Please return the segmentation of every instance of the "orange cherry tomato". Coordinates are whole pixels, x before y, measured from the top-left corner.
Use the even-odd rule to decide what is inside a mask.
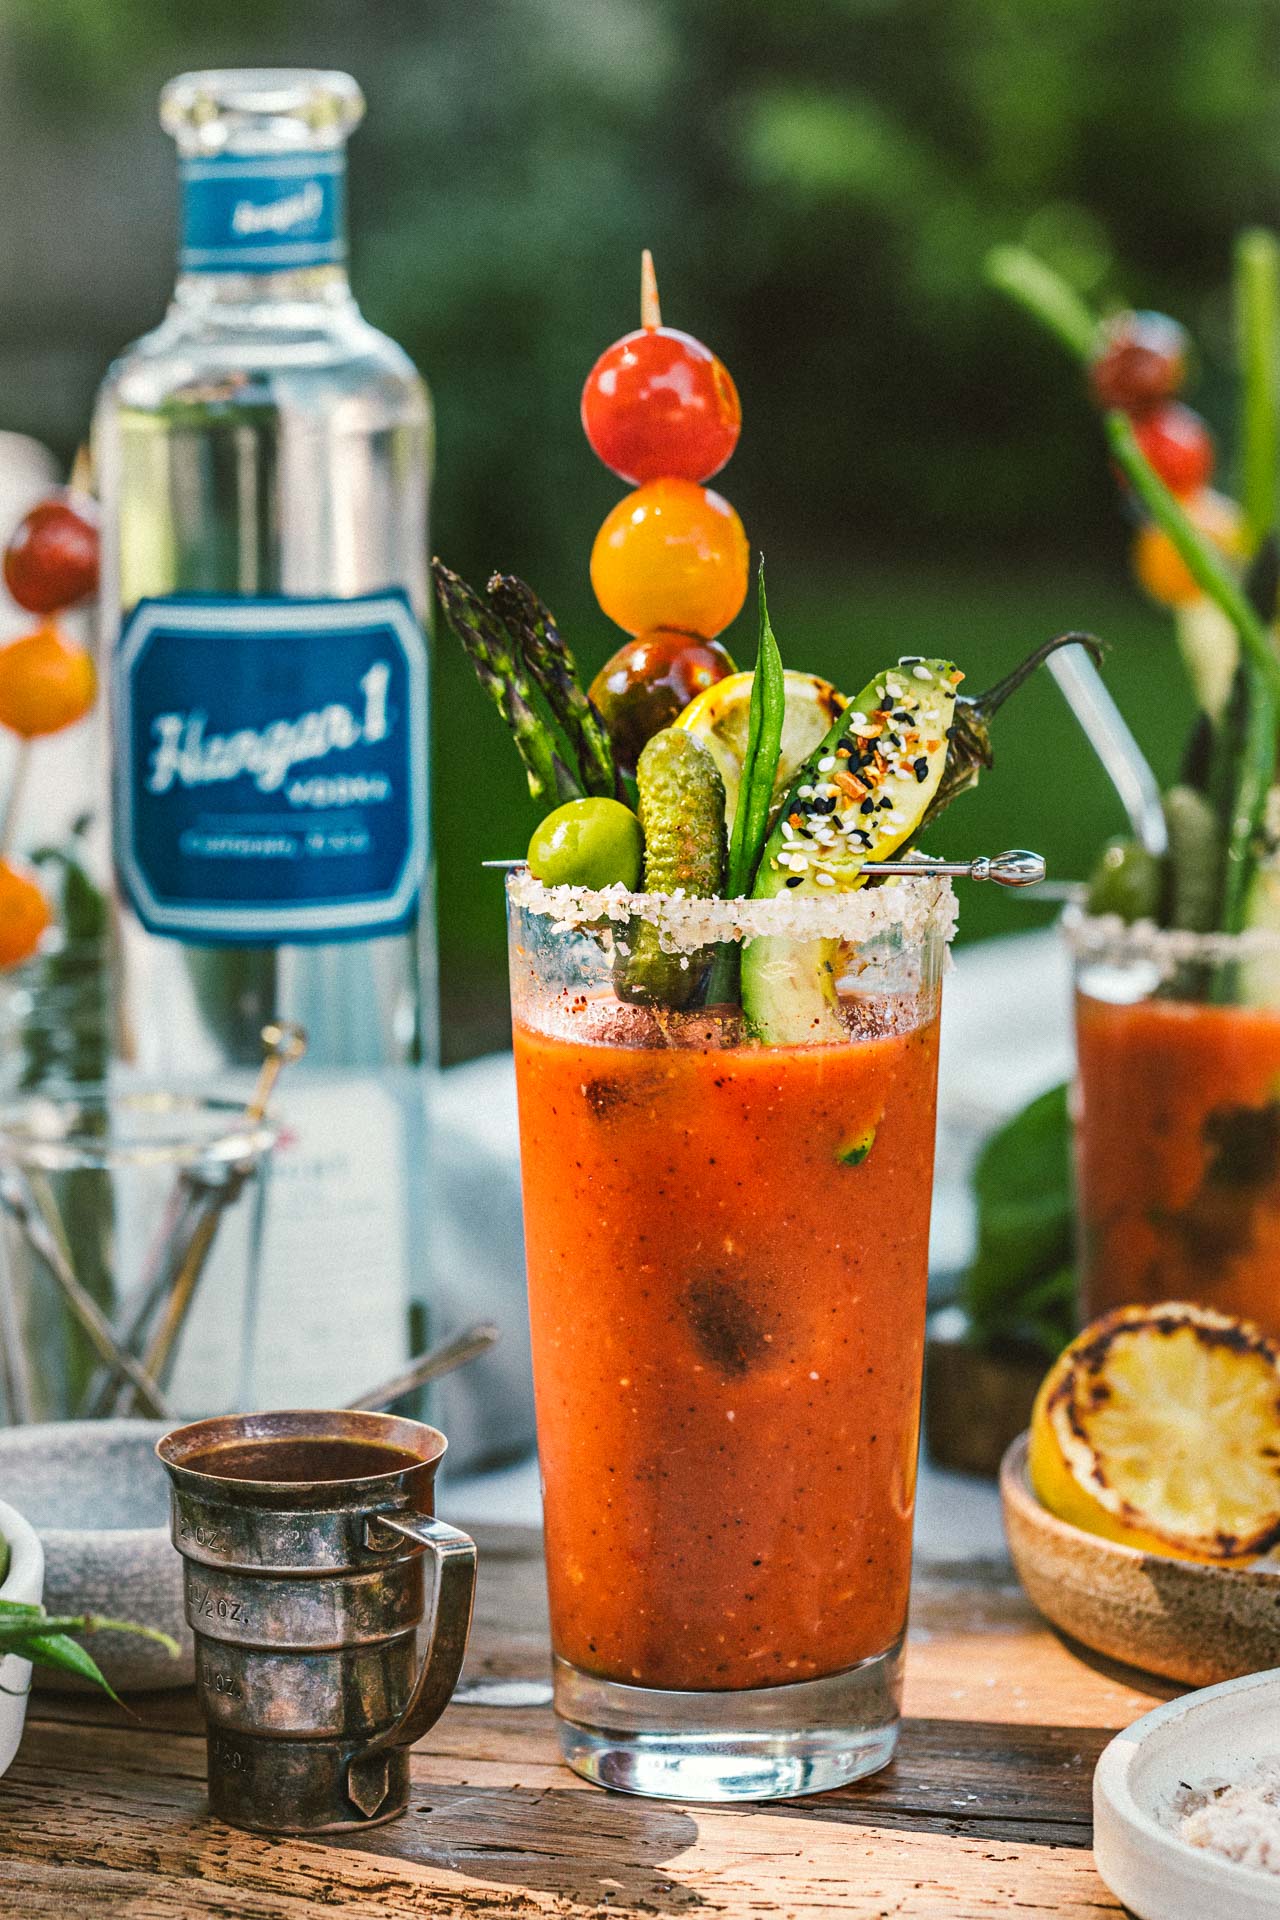
[[[655,628],[671,629],[710,640],[728,626],[742,608],[748,585],[749,549],[743,526],[735,510],[714,491],[684,479],[662,478],[649,482],[621,500],[601,525],[591,554],[591,580],[603,612],[627,632],[637,635]]]
[[[0,648],[0,723],[26,738],[55,733],[81,720],[92,708],[96,694],[96,673],[91,655],[82,647],[69,641],[52,622],[46,622],[30,633]]]
[[[25,864],[10,857],[0,860],[0,970],[7,970],[19,965],[33,956],[53,918],[50,904],[43,890]]]
[[[1148,594],[1162,605],[1178,607],[1190,604],[1200,597],[1202,592],[1166,534],[1153,523],[1146,523],[1137,534],[1133,550],[1133,564],[1138,580]],[[1246,554],[1246,529],[1241,509],[1233,500],[1206,488],[1183,501],[1184,509],[1195,526],[1226,559],[1240,561]]]

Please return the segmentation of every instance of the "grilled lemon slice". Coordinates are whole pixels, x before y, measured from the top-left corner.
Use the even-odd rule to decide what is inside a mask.
[[[1280,1348],[1252,1325],[1191,1304],[1122,1308],[1097,1320],[1066,1349],[1041,1385],[1031,1422],[1029,1464],[1033,1488],[1044,1507],[1077,1527],[1146,1551],[1201,1561],[1236,1562],[1265,1552],[1280,1539]]]
[[[743,672],[727,676],[699,693],[681,712],[674,724],[698,738],[712,753],[724,782],[726,798],[726,827],[731,833],[749,730],[749,715],[753,673]],[[847,706],[846,698],[830,683],[809,673],[786,669],[784,719],[778,769],[774,789],[774,803],[780,802],[796,773]]]

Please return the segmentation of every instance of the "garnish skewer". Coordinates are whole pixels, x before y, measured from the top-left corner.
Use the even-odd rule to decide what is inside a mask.
[[[962,877],[981,882],[991,881],[1002,886],[1016,888],[1036,886],[1045,880],[1047,863],[1042,855],[1025,849],[1011,849],[992,856],[977,856],[967,861],[950,861],[922,856],[907,859],[865,863],[859,870],[863,875],[916,877],[927,875]],[[486,869],[506,871],[524,870],[529,863],[522,859],[487,859],[480,864]]]

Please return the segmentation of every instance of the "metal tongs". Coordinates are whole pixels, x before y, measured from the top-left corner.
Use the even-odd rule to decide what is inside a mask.
[[[181,1170],[170,1198],[157,1244],[138,1290],[137,1302],[122,1333],[122,1354],[134,1362],[124,1367],[120,1354],[95,1375],[88,1388],[80,1412],[92,1418],[112,1412],[123,1415],[142,1409],[167,1417],[171,1409],[163,1404],[162,1387],[225,1210],[237,1199],[259,1163],[256,1156],[225,1167],[196,1163]],[[305,1053],[308,1037],[300,1026],[273,1022],[263,1029],[264,1056],[255,1087],[243,1114],[248,1126],[260,1125],[282,1070]],[[144,1387],[137,1378],[138,1362],[132,1358],[139,1355]]]

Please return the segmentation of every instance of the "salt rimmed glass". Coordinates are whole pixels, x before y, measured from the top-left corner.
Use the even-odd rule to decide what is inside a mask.
[[[830,1789],[885,1765],[896,1747],[917,1454],[942,961],[955,910],[948,883],[933,877],[833,896],[726,902],[542,887],[523,871],[509,879],[510,956],[530,1301],[557,1709],[564,1757],[581,1774],[605,1786],[685,1800],[761,1799]],[[775,982],[829,968],[824,1016],[803,1039],[758,1043],[735,1007],[704,1004],[754,940],[766,940]],[[658,950],[666,1004],[636,1004],[635,956]]]
[[[1280,935],[1257,928],[1235,935],[1189,933],[1071,913],[1065,923],[1075,971],[1077,1070],[1073,1101],[1081,1312],[1086,1321],[1122,1305],[1185,1299],[1248,1318],[1280,1337]]]

